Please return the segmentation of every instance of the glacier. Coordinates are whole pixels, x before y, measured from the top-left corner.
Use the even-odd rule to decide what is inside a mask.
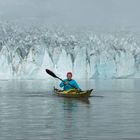
[[[139,34],[133,33],[134,32],[123,31],[107,32],[97,33],[92,30],[79,31],[78,29],[70,30],[71,29],[52,27],[48,27],[44,25],[36,26],[38,25],[20,25],[8,23],[0,23],[0,79],[50,79],[51,77],[46,74],[45,69],[47,68],[55,72],[59,77],[65,78],[66,72],[70,71],[73,72],[74,78],[80,79],[101,78],[105,79],[110,78],[139,78],[140,62],[140,49]]]

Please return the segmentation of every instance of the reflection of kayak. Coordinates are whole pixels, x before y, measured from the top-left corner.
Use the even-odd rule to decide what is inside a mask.
[[[78,91],[74,89],[67,90],[63,91],[65,90],[60,90],[56,88],[54,88],[54,92],[59,96],[67,97],[74,98],[88,97],[89,97],[93,89],[89,90],[82,91]]]
[[[69,97],[65,98],[64,99],[65,104],[72,103],[70,102],[75,103],[79,103],[86,104],[90,104],[89,98],[88,97],[76,98],[67,98]]]

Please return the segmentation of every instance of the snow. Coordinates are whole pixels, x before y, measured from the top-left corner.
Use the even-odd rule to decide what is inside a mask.
[[[55,72],[59,77],[65,78],[67,72],[71,71],[76,79],[95,78],[102,78],[106,79],[111,78],[126,78],[133,77],[135,78],[140,77],[140,48],[139,35],[131,32],[119,31],[120,32],[100,33],[100,34],[90,31],[86,31],[82,32],[74,30],[71,31],[67,29],[60,29],[55,27],[51,28],[44,26],[43,27],[39,26],[26,26],[24,27],[7,23],[0,23],[0,79],[50,79],[51,77],[45,73],[45,69],[47,68]]]

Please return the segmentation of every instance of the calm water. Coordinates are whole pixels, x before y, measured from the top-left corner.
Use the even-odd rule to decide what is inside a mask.
[[[89,100],[83,100],[69,99],[55,96],[52,91],[54,83],[49,83],[45,81],[30,81],[32,80],[24,81],[0,81],[0,140],[61,140],[65,139],[72,140],[87,140],[106,139],[106,140],[114,138],[120,139],[123,138],[140,138],[140,79],[132,80],[134,79],[124,80],[98,80],[94,81],[80,82],[80,84],[83,89],[90,88],[95,88],[94,96],[89,98]]]

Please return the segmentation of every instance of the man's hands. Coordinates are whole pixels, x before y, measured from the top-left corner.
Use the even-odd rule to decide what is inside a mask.
[[[69,84],[67,83],[69,82],[64,82],[65,85]]]

